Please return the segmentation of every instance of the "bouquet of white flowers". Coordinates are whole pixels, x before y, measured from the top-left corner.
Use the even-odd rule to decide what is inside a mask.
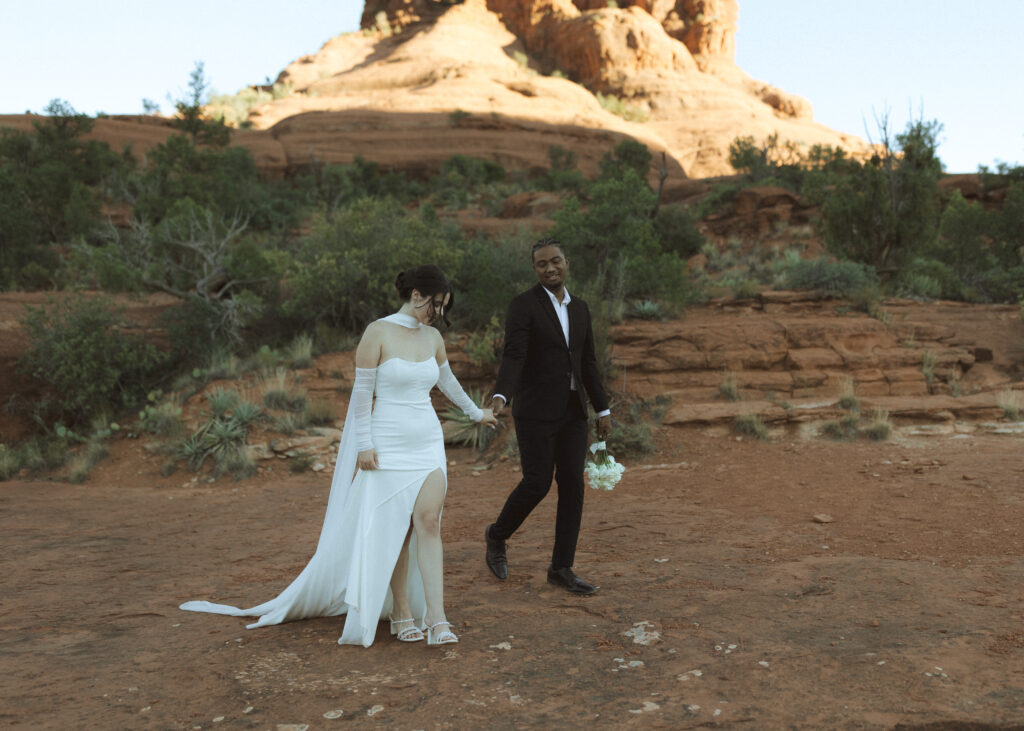
[[[616,462],[615,458],[607,452],[606,443],[602,441],[591,445],[590,450],[594,458],[585,464],[584,471],[592,488],[603,490],[612,490],[620,480],[625,470],[625,466]]]

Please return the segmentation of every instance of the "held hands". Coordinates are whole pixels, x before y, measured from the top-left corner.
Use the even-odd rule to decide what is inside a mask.
[[[505,402],[502,398],[495,396],[492,400],[490,404],[490,409],[493,413],[493,417],[500,417],[503,411],[505,406]]]
[[[378,468],[377,454],[375,449],[372,448],[367,450],[359,451],[357,457],[357,465],[360,470],[374,470]]]
[[[498,422],[496,418],[496,415],[491,408],[482,409],[483,415],[479,423],[492,429],[496,428]]]
[[[611,427],[611,418],[609,414],[598,418],[596,426],[596,436],[599,441],[604,441],[610,435]]]

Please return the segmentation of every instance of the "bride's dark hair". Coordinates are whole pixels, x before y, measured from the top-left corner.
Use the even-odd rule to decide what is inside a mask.
[[[451,326],[446,314],[454,307],[455,299],[450,283],[441,269],[434,265],[422,265],[399,273],[396,278],[395,285],[402,300],[407,302],[410,298],[413,290],[417,290],[421,295],[428,297],[433,308],[433,297],[439,294],[448,294],[450,298],[448,303],[441,312],[441,316],[447,326]]]

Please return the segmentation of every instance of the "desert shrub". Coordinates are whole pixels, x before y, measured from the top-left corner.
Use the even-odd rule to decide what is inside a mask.
[[[731,205],[735,199],[736,195],[742,188],[738,185],[727,183],[718,183],[713,185],[710,191],[700,202],[696,209],[695,216],[698,220],[702,219],[711,214],[719,212]]]
[[[1021,400],[1018,393],[1010,389],[1003,389],[999,394],[997,399],[999,407],[1003,410],[1004,417],[1012,421],[1017,421],[1021,419]]]
[[[50,245],[89,235],[100,219],[99,213],[105,184],[124,164],[122,158],[112,151],[106,143],[83,139],[94,123],[61,100],[53,100],[46,108],[43,120],[33,122],[33,132],[27,132],[6,128],[0,130],[0,286],[49,286],[58,260]]]
[[[307,405],[307,391],[295,384],[294,380],[289,378],[288,371],[282,367],[278,367],[274,373],[266,375],[262,378],[261,389],[263,403],[266,408],[297,413],[305,412]]]
[[[741,276],[733,279],[728,283],[733,295],[737,299],[747,299],[755,297],[760,293],[760,284],[756,279]]]
[[[848,414],[837,420],[831,420],[822,425],[822,433],[829,438],[837,440],[845,440],[857,438],[858,430],[858,419],[856,415],[852,414]]]
[[[477,365],[491,365],[500,362],[504,333],[502,322],[496,314],[491,319],[485,330],[472,332],[463,350],[472,362]]]
[[[669,205],[659,207],[653,223],[656,234],[660,242],[663,251],[675,254],[680,257],[686,259],[699,253],[706,242],[705,238],[698,230],[696,225],[698,220],[690,208],[680,205]]]
[[[505,169],[500,165],[488,160],[459,155],[454,155],[442,163],[439,174],[432,179],[430,187],[435,200],[444,205],[454,208],[465,208],[469,202],[474,191],[479,187],[504,180],[506,175]]]
[[[300,334],[292,341],[287,350],[287,359],[291,367],[296,369],[307,368],[312,364],[313,358],[313,338],[307,334]]]
[[[275,82],[269,88],[252,86],[244,88],[232,95],[227,94],[211,95],[204,109],[211,115],[214,122],[221,121],[225,124],[232,127],[244,127],[252,125],[248,121],[252,110],[275,100],[285,98],[291,95],[294,90],[294,85],[289,82]]]
[[[761,440],[766,440],[768,436],[767,428],[761,419],[757,414],[744,414],[736,417],[733,426],[734,430],[742,435],[751,436]]]
[[[942,214],[937,244],[929,250],[930,257],[940,261],[960,272],[988,268],[992,262],[992,256],[989,250],[989,243],[992,238],[994,222],[979,203],[971,203],[965,200],[958,189],[954,191]]]
[[[963,285],[956,271],[949,265],[932,258],[919,257],[914,259],[901,274],[894,287],[898,292],[912,296],[919,296],[952,299],[961,299],[963,295]]]
[[[334,401],[318,398],[310,401],[306,408],[306,416],[309,423],[315,426],[325,426],[332,425],[337,421],[339,414],[337,405]]]
[[[921,352],[922,368],[922,373],[925,378],[927,384],[931,385],[934,380],[935,376],[936,356],[931,350],[925,350]]]
[[[447,272],[456,290],[456,304],[450,315],[454,326],[483,334],[492,328],[492,320],[496,317],[503,322],[507,307],[512,298],[536,281],[531,262],[531,246],[538,236],[527,229],[512,233],[504,233],[492,239],[476,237],[463,243],[461,263],[457,272]],[[567,254],[572,259],[574,247],[567,247]]]
[[[730,401],[737,401],[741,399],[736,378],[734,374],[730,373],[726,373],[723,377],[719,385],[719,394],[724,398]]]
[[[172,135],[164,142],[151,148],[139,170],[123,180],[124,195],[134,202],[133,215],[143,221],[158,223],[170,214],[174,205],[187,199],[198,207],[211,210],[221,217],[240,217],[254,230],[286,231],[298,225],[307,194],[299,187],[294,187],[286,180],[263,180],[249,151],[241,147],[211,148],[197,146],[185,135]]]
[[[892,425],[890,421],[888,412],[877,408],[873,413],[870,422],[865,426],[861,428],[861,433],[866,437],[874,441],[885,441],[890,435],[892,431]]]
[[[937,156],[938,136],[942,128],[938,122],[911,121],[903,133],[891,137],[884,119],[880,122],[881,151],[865,164],[848,165],[845,174],[837,177],[823,196],[822,219],[826,247],[836,255],[878,268],[901,267],[934,244],[938,231],[940,204],[938,181],[941,174],[941,162]]]
[[[735,138],[729,147],[729,162],[737,172],[745,175],[751,183],[764,184],[773,183],[797,192],[800,192],[805,173],[803,157],[796,144],[788,141],[780,141],[777,133],[773,133],[759,143],[751,136]]]
[[[18,473],[22,468],[22,462],[17,450],[5,444],[0,443],[0,481],[6,481]]]
[[[605,153],[599,163],[599,179],[619,178],[628,170],[632,170],[641,180],[646,181],[652,159],[652,155],[647,147],[641,143],[631,139],[624,139],[615,145],[610,151]]]
[[[619,268],[608,269],[602,266],[594,276],[584,282],[577,292],[587,304],[590,313],[594,343],[595,358],[602,377],[606,379],[612,375],[612,361],[614,342],[612,326],[622,321],[625,296],[625,280],[623,270]]]
[[[790,255],[778,266],[784,287],[800,290],[819,290],[834,296],[848,296],[860,290],[877,288],[877,278],[872,268],[859,262],[849,261],[837,261],[823,258],[803,259],[798,256]]]
[[[440,222],[433,218],[412,215],[394,199],[362,198],[340,209],[330,222],[322,215],[313,220],[311,234],[294,247],[289,269],[288,290],[284,295],[283,309],[298,329],[309,329],[318,321],[355,332],[360,331],[371,321],[394,310],[397,297],[393,282],[398,272],[425,263],[434,263],[450,276],[459,271],[464,255],[461,244],[462,235],[454,225]]]
[[[167,334],[172,357],[179,368],[190,367],[209,363],[218,348],[223,347],[223,343],[218,336],[221,318],[216,306],[205,299],[193,295],[185,298],[179,306],[169,310],[161,315],[160,322]]]
[[[110,453],[106,442],[114,432],[118,431],[117,423],[111,424],[102,416],[93,420],[90,430],[90,436],[84,440],[84,445],[71,459],[68,475],[68,480],[74,483],[83,483],[98,463]]]
[[[310,170],[303,180],[302,185],[313,204],[321,208],[324,216],[328,221],[332,220],[334,212],[363,197],[392,198],[408,203],[424,196],[427,192],[425,184],[411,179],[401,172],[382,170],[378,163],[365,160],[357,155],[352,163],[345,165],[325,164],[317,160],[311,161]]]
[[[1019,300],[1024,294],[1024,264],[1007,269],[998,265],[980,272],[964,276],[961,283],[962,287],[962,298],[967,301],[976,302],[1013,302]]]
[[[934,260],[918,258],[914,260],[907,269],[903,271],[893,287],[898,294],[917,299],[932,299],[955,296],[961,291],[958,279],[952,269],[946,265]]]
[[[80,423],[99,413],[139,403],[165,367],[167,357],[140,337],[128,332],[120,309],[109,300],[98,298],[71,297],[44,307],[28,307],[21,323],[29,337],[29,347],[19,361],[19,368],[52,387],[57,411],[73,423]]]
[[[35,437],[25,441],[14,447],[8,447],[9,455],[3,462],[10,471],[8,479],[22,470],[32,473],[59,468],[68,462],[69,455],[69,442],[63,438],[48,435],[43,437]]]
[[[684,259],[675,252],[665,251],[659,241],[651,215],[655,201],[655,194],[631,166],[608,168],[612,171],[587,185],[587,206],[574,196],[569,197],[554,217],[556,223],[550,234],[566,244],[576,280],[594,278],[599,267],[613,267],[621,269],[625,279],[625,294],[636,296],[657,296],[685,304],[691,292]],[[587,256],[573,259],[571,252],[574,245],[587,245]]]
[[[645,455],[655,451],[652,425],[659,425],[671,401],[670,397],[661,395],[650,399],[631,401],[625,410],[616,405],[612,415],[610,432],[606,440],[607,450],[614,455]]]
[[[859,400],[856,394],[854,379],[845,376],[840,385],[840,395],[838,404],[841,408],[851,412],[859,412]]]
[[[649,114],[646,110],[628,103],[623,99],[612,94],[603,94],[597,91],[595,95],[601,107],[613,114],[621,117],[627,121],[634,122],[646,122],[649,118]]]
[[[548,150],[549,168],[536,179],[535,184],[538,189],[551,191],[566,190],[581,191],[586,182],[582,172],[578,169],[575,153],[571,150],[552,145]]]
[[[161,436],[178,436],[183,430],[183,424],[181,419],[182,411],[181,407],[172,401],[166,401],[161,403],[147,403],[139,413],[138,429],[143,432]],[[151,399],[148,394],[147,399]]]
[[[666,319],[665,312],[658,302],[650,300],[637,300],[632,303],[629,311],[629,315],[637,319],[658,321]]]

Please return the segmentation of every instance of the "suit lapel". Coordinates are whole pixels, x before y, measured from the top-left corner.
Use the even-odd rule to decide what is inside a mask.
[[[541,310],[545,313],[547,321],[554,329],[559,341],[567,347],[562,330],[561,324],[555,311],[549,295],[542,285],[538,284],[534,289],[535,294]],[[570,339],[572,336],[572,325],[570,321]],[[571,308],[572,301],[570,302],[570,312]]]

